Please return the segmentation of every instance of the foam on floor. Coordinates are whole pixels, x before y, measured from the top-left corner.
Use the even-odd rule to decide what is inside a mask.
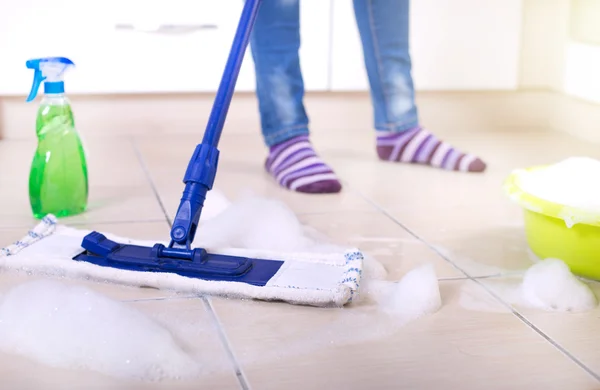
[[[597,304],[597,299],[590,287],[572,274],[569,268],[562,260],[549,258],[534,265],[525,273],[521,287],[521,294],[525,302],[532,307],[548,311],[586,311],[594,308]]]
[[[51,280],[40,280],[17,285],[0,298],[0,351],[21,355],[53,367],[72,369],[88,369],[112,376],[133,379],[153,380],[185,378],[199,374],[199,366],[176,342],[168,330],[127,304],[112,300],[83,286],[71,286]]]
[[[367,280],[366,288],[366,292],[380,307],[382,311],[402,323],[406,323],[424,316],[435,313],[441,308],[442,302],[437,278],[433,264],[426,264],[410,271],[398,282]]]
[[[292,210],[284,202],[247,194],[223,211],[198,227],[198,245],[209,247],[231,247],[247,249],[258,249],[289,252],[340,253],[345,247],[334,244],[327,236],[310,227],[303,225]],[[425,265],[407,273],[401,281],[385,281],[387,274],[385,267],[366,252],[365,257],[363,277],[362,299],[372,303],[387,315],[394,317],[395,324],[405,323],[438,310],[441,305],[439,286],[433,265]]]
[[[480,281],[495,293],[503,301],[517,307],[559,312],[578,312],[591,310],[597,306],[598,302],[594,293],[587,284],[572,274],[568,266],[562,260],[549,258],[532,265],[521,277],[503,278],[499,280],[487,279]],[[481,298],[482,294],[473,294],[473,288],[480,288],[466,283],[461,292],[460,303],[466,308],[471,310],[498,311],[497,302],[486,301],[485,297]]]
[[[291,251],[329,252],[339,251],[339,248],[319,241],[310,230],[303,226],[292,211],[283,202],[249,195],[242,198],[220,213],[199,226],[197,233],[198,240],[196,244],[212,247],[250,248],[260,250]]]
[[[221,307],[225,316],[231,311],[235,311],[237,316],[244,318],[243,322],[227,321],[227,332],[235,343],[236,355],[243,365],[260,365],[267,368],[271,363],[302,355],[308,359],[323,350],[352,346],[349,353],[360,353],[360,345],[369,342],[380,342],[386,338],[392,337],[410,322],[438,311],[442,304],[437,280],[433,266],[424,265],[409,272],[399,281],[366,280],[360,300],[344,308],[334,309],[295,307],[283,304],[248,301],[241,303],[224,302]],[[248,339],[260,339],[260,346],[258,349],[255,342],[243,342]],[[285,319],[281,314],[285,309]]]
[[[195,375],[203,365],[197,363],[208,356],[193,356],[182,348],[165,327],[124,303],[116,302],[84,287],[72,287],[51,281],[41,281],[21,285],[8,292],[0,302],[0,350],[25,356],[51,366],[70,368],[85,368],[113,376],[152,380]],[[409,272],[399,281],[388,281],[386,268],[367,253],[363,271],[363,287],[356,302],[342,309],[328,309],[297,307],[283,304],[247,301],[235,305],[235,312],[246,320],[237,324],[228,324],[228,333],[239,326],[242,333],[251,328],[271,333],[271,326],[279,337],[266,356],[264,352],[247,351],[247,356],[257,353],[254,357],[262,362],[285,355],[308,352],[333,345],[353,344],[388,336],[409,322],[437,311],[441,306],[440,292],[434,266],[426,265]],[[198,229],[196,245],[208,247],[230,247],[291,252],[339,253],[347,248],[333,243],[328,237],[301,223],[293,212],[284,203],[255,196],[247,196],[231,204],[219,193],[206,201],[203,219]],[[308,317],[315,319],[310,326],[302,327]],[[281,320],[281,310],[288,310],[285,322]],[[300,316],[297,324],[288,318],[295,315]],[[272,322],[265,313],[273,313]]]
[[[219,205],[227,204],[223,201],[207,202],[206,206],[211,217],[199,225],[196,237],[195,245],[207,247],[222,247],[289,252],[330,253],[343,253],[347,248],[339,245],[333,244],[329,238],[312,227],[303,225],[292,210],[284,203],[280,201],[261,197],[251,194],[246,194],[242,198],[217,212],[211,211],[215,204]],[[375,279],[384,279],[387,275],[385,267],[371,256],[365,253],[364,273],[367,277]]]

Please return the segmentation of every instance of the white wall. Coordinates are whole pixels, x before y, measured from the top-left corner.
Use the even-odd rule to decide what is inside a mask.
[[[416,0],[411,2],[411,51],[413,63],[413,76],[417,89],[424,90],[509,90],[518,88],[522,0]],[[360,41],[355,21],[351,0],[334,0],[333,23],[332,71],[331,86],[332,90],[365,90],[368,84],[365,73]]]
[[[600,3],[596,0],[570,0],[570,12],[568,20],[569,27],[568,42],[566,46],[564,60],[563,91],[569,95],[589,102],[600,103],[600,24],[598,20],[600,13]]]
[[[569,28],[569,0],[523,0],[523,22],[520,67],[520,87],[527,89],[548,89],[558,91],[563,91],[565,63],[565,51],[567,47]]]
[[[566,53],[564,79],[563,89],[566,94],[585,100],[596,103],[600,103],[600,46],[575,42],[573,42],[568,45]]]
[[[25,69],[25,60],[45,56],[68,56],[78,67],[67,78],[67,89],[72,93],[200,92],[216,90],[242,5],[242,0],[104,0],[101,6],[91,8],[88,2],[77,0],[21,0],[0,2],[0,49],[3,59],[0,63],[0,95],[27,95],[31,84],[32,71]],[[483,90],[490,89],[511,90],[518,87],[522,0],[414,0],[412,4],[411,37],[415,81],[418,89],[441,90]],[[367,84],[361,50],[352,8],[352,0],[302,0],[302,64],[307,90],[367,90]],[[170,34],[126,31],[115,29],[117,23],[136,25],[151,29],[162,24],[186,25],[217,24],[219,29],[186,34]],[[248,53],[236,89],[250,91],[255,88],[251,58]]]

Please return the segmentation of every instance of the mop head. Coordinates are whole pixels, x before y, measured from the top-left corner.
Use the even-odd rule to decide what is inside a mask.
[[[212,281],[182,276],[166,272],[149,272],[124,270],[73,260],[73,257],[85,251],[81,248],[82,238],[91,231],[61,225],[53,215],[47,215],[42,221],[17,242],[0,250],[0,268],[38,274],[108,282],[124,285],[162,289],[185,293],[276,301],[315,306],[329,306],[340,307],[356,299],[358,295],[363,263],[363,254],[356,249],[336,253],[296,252],[291,251],[285,252],[261,249],[209,247],[203,246],[210,253],[247,257],[259,259],[284,261],[284,263],[276,274],[262,287],[240,282]],[[157,242],[134,240],[104,232],[107,238],[121,243],[148,246],[152,246]]]

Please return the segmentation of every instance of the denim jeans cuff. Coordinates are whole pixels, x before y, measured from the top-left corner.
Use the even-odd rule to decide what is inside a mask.
[[[419,126],[419,122],[418,118],[414,117],[415,118],[410,118],[401,122],[393,123],[379,124],[375,125],[376,131],[395,132],[403,132],[414,128]]]
[[[309,135],[309,130],[307,125],[296,125],[277,130],[276,132],[269,131],[268,134],[264,134],[264,139],[267,146],[271,147],[286,141],[292,138],[303,135]]]

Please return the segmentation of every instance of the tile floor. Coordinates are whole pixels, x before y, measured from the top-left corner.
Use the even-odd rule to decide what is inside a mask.
[[[1,388],[122,389],[431,389],[444,388],[477,389],[600,389],[600,354],[596,343],[600,309],[580,314],[554,314],[509,307],[492,296],[493,268],[524,269],[530,264],[523,235],[520,211],[504,197],[500,185],[512,168],[556,161],[577,153],[600,157],[597,146],[536,126],[475,126],[471,129],[444,126],[434,129],[443,137],[486,158],[490,169],[483,175],[456,174],[425,168],[376,162],[372,137],[368,129],[357,129],[351,114],[337,119],[332,131],[321,121],[314,127],[314,143],[343,179],[345,187],[341,195],[311,196],[295,194],[279,189],[262,171],[264,149],[259,138],[251,133],[225,133],[221,144],[222,158],[216,187],[232,199],[245,190],[284,200],[302,220],[340,242],[359,246],[382,262],[394,281],[419,264],[433,262],[439,278],[443,304],[441,311],[408,324],[392,333],[377,333],[378,319],[356,309],[356,316],[343,317],[341,313],[352,314],[352,308],[340,310],[299,307],[284,304],[187,297],[168,292],[75,281],[135,307],[161,320],[193,350],[200,351],[210,373],[194,382],[144,383],[125,381],[90,372],[53,369],[17,356],[0,355]],[[130,137],[104,136],[87,138],[91,183],[91,200],[89,212],[63,221],[74,226],[93,228],[136,238],[163,239],[168,236],[168,219],[173,216],[182,187],[181,176],[198,137],[194,135],[138,134]],[[34,223],[28,211],[27,176],[34,143],[29,140],[0,140],[0,246],[12,242]],[[459,302],[459,290],[468,285],[475,294],[499,307],[493,312],[466,310]],[[0,292],[34,277],[0,274]],[[327,335],[343,331],[363,335],[352,342]],[[245,113],[232,110],[233,123],[242,123]],[[344,318],[357,319],[356,325],[344,323]],[[360,121],[367,122],[363,111]]]

